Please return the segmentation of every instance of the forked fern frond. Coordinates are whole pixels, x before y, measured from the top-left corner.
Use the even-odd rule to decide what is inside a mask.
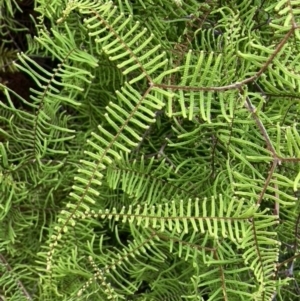
[[[3,276],[0,280],[0,294],[13,301],[28,300],[25,290],[18,289],[21,282],[32,300],[117,300],[148,301],[158,300],[261,301],[288,300],[297,295],[297,289],[292,287],[293,279],[298,280],[299,256],[299,164],[300,138],[298,134],[299,106],[299,0],[264,1],[254,4],[248,1],[169,1],[165,0],[113,1],[74,0],[70,1],[38,1],[34,2],[40,15],[36,25],[37,34],[26,53],[19,53],[16,68],[34,80],[30,98],[24,98],[1,83],[0,116],[0,219],[1,223],[0,255],[13,265],[11,274],[2,269]],[[52,60],[51,68],[42,68],[34,55]]]
[[[98,212],[88,211],[76,218],[83,219],[99,216],[98,218],[119,220],[123,223],[130,223],[133,233],[137,231],[136,239],[125,248],[122,253],[107,250],[100,255],[103,266],[96,274],[102,275],[99,279],[103,283],[104,279],[110,279],[105,281],[105,287],[122,287],[126,277],[124,273],[131,275],[135,274],[139,271],[143,271],[139,278],[151,268],[148,264],[141,266],[145,252],[150,257],[153,252],[157,261],[163,263],[169,257],[166,253],[164,242],[168,242],[170,254],[185,258],[185,262],[197,262],[206,270],[211,270],[211,266],[216,266],[214,273],[220,273],[219,267],[225,264],[230,265],[244,265],[243,272],[247,269],[253,274],[260,287],[252,286],[250,281],[240,287],[233,279],[233,275],[221,268],[223,275],[222,281],[204,281],[200,286],[206,286],[216,292],[215,297],[225,295],[229,300],[231,296],[253,296],[264,291],[265,296],[271,296],[274,289],[274,283],[272,279],[275,268],[274,264],[278,259],[278,243],[275,238],[276,233],[268,232],[264,230],[277,224],[276,216],[267,216],[265,211],[260,213],[255,205],[250,207],[242,200],[232,199],[227,205],[222,198],[216,199],[212,198],[210,202],[204,199],[201,203],[197,198],[194,202],[190,199],[187,203],[181,202],[155,206],[140,206],[124,208],[118,213],[115,208],[110,212],[107,210]],[[137,289],[134,284],[127,283],[126,288],[129,294],[133,294]],[[202,270],[200,275],[194,276],[197,281],[206,277]],[[137,266],[132,264],[132,260],[138,260],[139,270],[133,271]],[[195,272],[195,264],[190,264],[191,273]],[[243,250],[241,257],[236,254],[239,249]],[[234,290],[227,289],[232,284],[234,283]],[[152,272],[157,273],[158,265]],[[83,291],[87,289],[88,285],[84,285]],[[147,237],[144,241],[137,239]],[[192,292],[195,297],[197,292]],[[185,283],[187,287],[191,284]],[[103,261],[104,257],[108,258]],[[80,295],[84,292],[80,291]]]

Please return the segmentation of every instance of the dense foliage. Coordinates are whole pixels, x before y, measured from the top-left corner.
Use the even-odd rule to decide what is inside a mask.
[[[264,1],[128,0],[108,1],[76,0],[35,0],[34,28],[26,36],[26,49],[14,49],[13,37],[21,30],[26,32],[26,27],[16,23],[14,17],[21,9],[16,1],[5,0],[0,2],[2,15],[0,33],[4,37],[0,51],[7,54],[0,61],[1,72],[19,72],[31,82],[30,95],[20,93],[1,77],[0,124],[0,297],[4,300],[134,300],[138,301],[185,300],[233,301],[264,300],[298,300],[300,273],[299,255],[300,225],[299,184],[300,140],[299,130],[300,96],[300,0]]]

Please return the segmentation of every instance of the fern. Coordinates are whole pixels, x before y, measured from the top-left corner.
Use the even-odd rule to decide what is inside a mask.
[[[14,67],[31,77],[36,84],[29,99],[24,99],[1,83],[5,98],[0,100],[1,220],[0,260],[1,266],[0,294],[11,300],[265,300],[296,300],[300,290],[296,285],[299,280],[299,160],[300,140],[298,132],[299,108],[299,1],[227,2],[210,1],[200,4],[196,1],[97,1],[85,0],[63,1],[39,1],[34,2],[40,15],[37,25],[38,35],[30,41],[27,53],[19,53]],[[32,55],[45,55],[60,62],[51,72],[32,60]],[[17,97],[25,108],[18,108],[13,101]],[[45,25],[48,18],[50,29]]]

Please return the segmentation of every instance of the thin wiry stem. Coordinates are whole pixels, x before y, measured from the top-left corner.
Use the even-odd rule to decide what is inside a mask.
[[[17,285],[27,300],[31,301],[33,300],[32,298],[20,280],[16,280]],[[5,266],[8,272],[11,273],[12,273],[12,269],[11,267],[5,258],[1,253],[0,255],[0,259]]]

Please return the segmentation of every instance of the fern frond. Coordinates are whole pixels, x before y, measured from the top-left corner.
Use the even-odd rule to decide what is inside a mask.
[[[208,267],[213,266],[221,267],[226,264],[231,264],[235,265],[243,263],[254,274],[256,281],[261,285],[254,290],[255,286],[244,284],[245,287],[256,295],[259,291],[266,297],[274,292],[274,282],[272,278],[278,256],[278,243],[275,238],[276,233],[264,231],[265,227],[271,227],[277,223],[275,216],[269,216],[264,212],[258,212],[256,206],[250,208],[242,201],[232,200],[227,206],[221,198],[217,202],[213,198],[209,204],[205,199],[200,207],[197,198],[193,204],[190,199],[186,207],[181,201],[178,206],[174,203],[163,206],[153,207],[144,206],[142,209],[138,204],[135,209],[129,206],[128,210],[123,209],[118,213],[115,209],[111,211],[87,212],[78,218],[85,219],[90,216],[120,220],[124,223],[130,222],[135,238],[134,244],[128,244],[128,251],[123,250],[124,254],[117,253],[106,250],[102,255],[102,262],[104,253],[110,263],[101,269],[101,274],[107,274],[114,283],[115,287],[121,287],[125,280],[119,273],[123,271],[131,275],[136,274],[132,269],[136,265],[131,261],[129,266],[128,256],[135,258],[141,256],[148,248],[148,257],[154,251],[156,262],[160,257],[163,263],[166,252],[161,251],[159,241],[169,241],[170,247],[169,252],[179,257],[184,256],[188,259],[202,258],[204,266]],[[221,285],[221,289],[217,290],[216,296],[226,293],[228,298],[231,294],[250,297],[251,293],[246,293],[243,289],[237,290],[238,284],[233,280],[232,274],[222,271],[223,277],[215,281],[210,280],[206,282],[201,281],[203,286],[215,287]],[[203,245],[199,246],[195,240],[198,232],[204,235]],[[242,257],[237,257],[235,246],[239,249],[243,249]],[[231,285],[231,279],[236,285],[232,291],[226,287]],[[143,242],[136,237],[149,237]],[[189,243],[185,240],[187,233],[190,237]],[[217,268],[214,273],[219,273],[221,269]],[[128,291],[129,295],[133,293],[134,287],[132,291]],[[149,233],[141,235],[141,231]],[[108,282],[104,287],[111,286]],[[122,265],[128,266],[123,269]],[[202,274],[200,278],[206,275]]]
[[[9,49],[4,48],[4,45],[0,45],[0,69],[2,72],[6,70],[8,71],[6,72],[16,72],[17,70],[13,63],[17,58],[17,54],[16,51],[12,50],[7,50]],[[3,79],[1,79],[1,83],[3,83]]]
[[[184,300],[235,301],[291,299],[297,295],[292,276],[298,281],[299,255],[299,152],[299,56],[297,46],[299,39],[299,0],[264,1],[254,4],[250,1],[176,1],[157,0],[121,1],[40,1],[35,2],[40,15],[35,39],[29,43],[29,51],[18,55],[17,68],[35,81],[30,98],[20,97],[2,83],[3,94],[0,101],[0,225],[0,251],[12,268],[10,273],[1,264],[0,296],[18,301],[27,296],[17,283],[22,283],[33,299],[66,301],[91,300]],[[9,17],[1,26],[5,48],[8,40],[5,30],[16,23]],[[34,56],[52,58],[52,66],[46,69],[40,66]]]

